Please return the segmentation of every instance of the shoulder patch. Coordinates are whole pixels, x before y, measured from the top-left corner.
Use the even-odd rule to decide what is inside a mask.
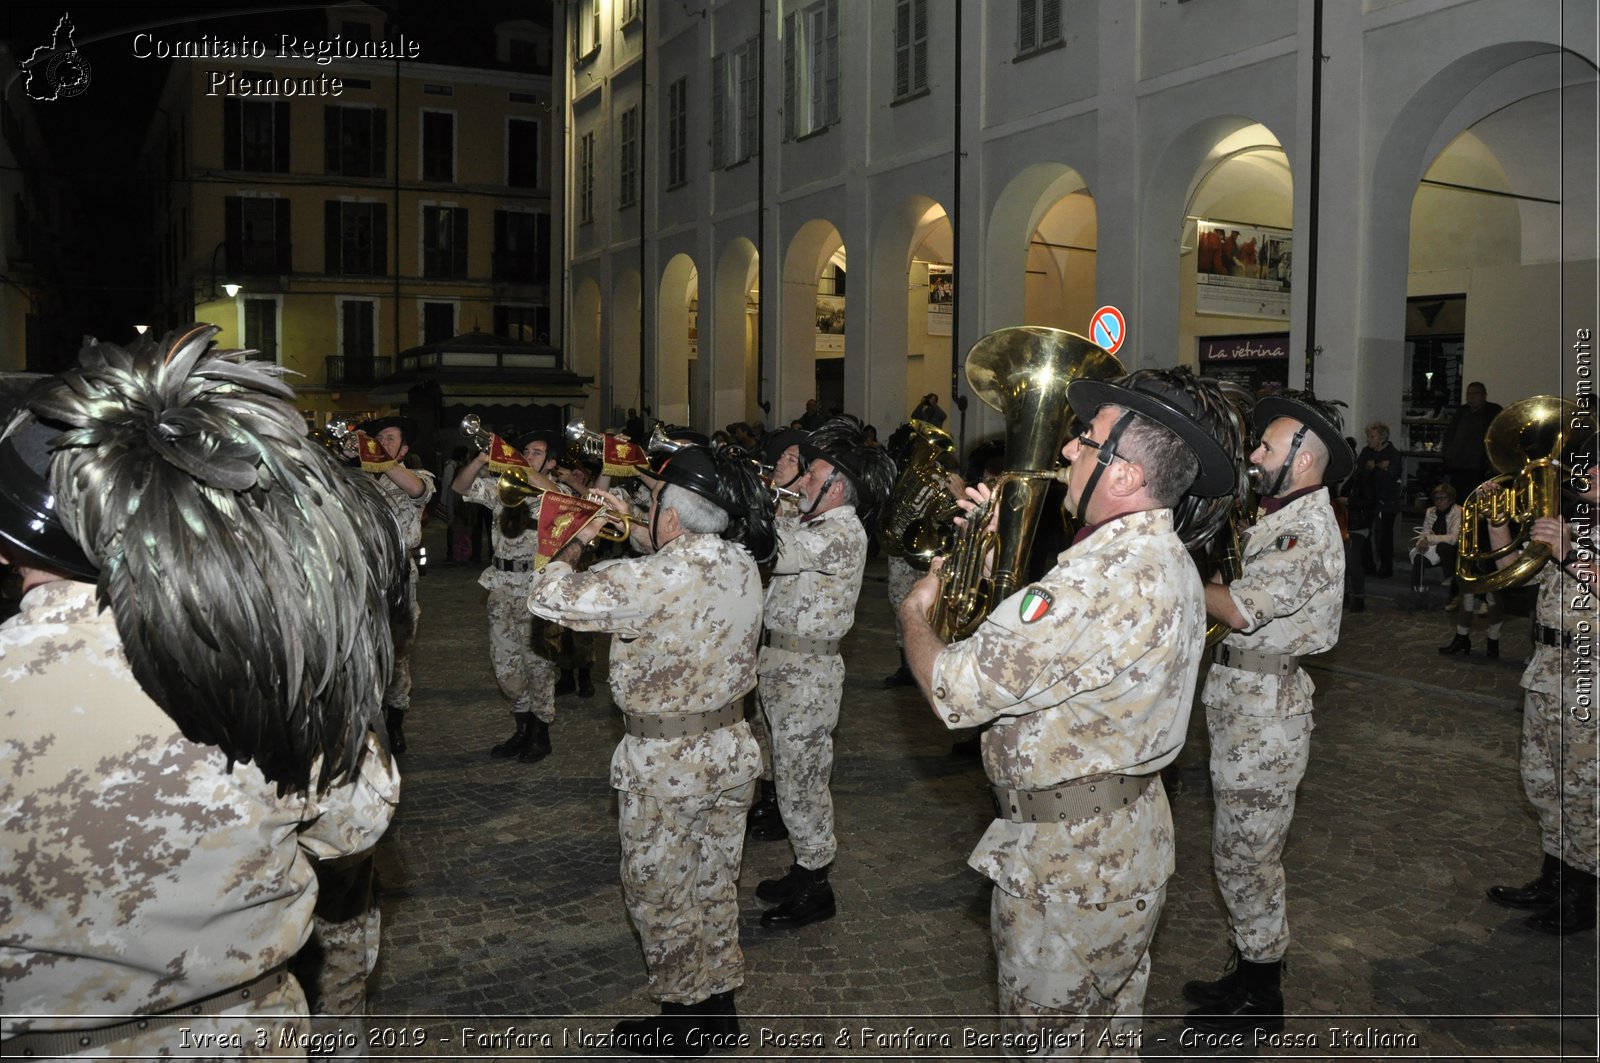
[[[1019,606],[1019,618],[1024,623],[1032,623],[1044,617],[1053,605],[1053,598],[1047,591],[1040,587],[1031,587],[1024,593]]]
[[[1278,551],[1286,551],[1292,549],[1297,543],[1297,537],[1290,535],[1279,536],[1275,541],[1275,546]]]

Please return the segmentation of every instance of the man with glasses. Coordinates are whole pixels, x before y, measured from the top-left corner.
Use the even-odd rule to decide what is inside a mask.
[[[1062,450],[1072,469],[1066,499],[1083,526],[1051,571],[999,604],[971,637],[946,647],[926,619],[940,591],[935,573],[918,581],[899,608],[908,661],[937,718],[952,730],[992,723],[982,738],[982,759],[996,799],[998,812],[968,862],[994,882],[990,918],[1008,1056],[1137,1055],[1138,1022],[1150,973],[1149,947],[1174,867],[1172,816],[1158,772],[1175,758],[1184,740],[1204,645],[1205,603],[1200,583],[1174,508],[1232,494],[1238,482],[1237,439],[1224,396],[1212,383],[1175,369],[1141,371],[1113,383],[1077,379],[1068,390],[1071,408],[1088,426]],[[988,498],[987,486],[968,488],[973,500]]]
[[[1346,555],[1326,484],[1342,482],[1355,465],[1336,410],[1308,394],[1282,393],[1259,400],[1253,414],[1262,440],[1250,458],[1263,516],[1244,533],[1243,573],[1228,585],[1213,581],[1205,587],[1207,612],[1234,630],[1217,649],[1201,696],[1207,712],[1214,803],[1213,863],[1231,927],[1233,959],[1222,979],[1187,982],[1183,995],[1199,1007],[1190,1014],[1192,1027],[1208,1032],[1277,1031],[1283,1029],[1282,960],[1288,945],[1282,853],[1294,812],[1295,794],[1309,759],[1313,684],[1298,663],[1303,655],[1329,651],[1339,638]]]

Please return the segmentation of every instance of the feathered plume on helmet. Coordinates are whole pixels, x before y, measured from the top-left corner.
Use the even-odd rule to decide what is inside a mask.
[[[696,493],[714,503],[729,515],[729,524],[720,536],[744,547],[758,563],[765,563],[775,555],[777,544],[774,521],[774,498],[761,478],[759,468],[746,453],[733,446],[725,445],[715,448],[697,445],[685,445],[666,458],[653,475],[668,483]]]
[[[98,569],[98,597],[112,609],[134,676],[191,741],[218,746],[232,762],[252,762],[283,791],[307,788],[320,760],[319,788],[353,770],[393,666],[389,611],[403,604],[405,573],[397,523],[366,476],[353,475],[310,439],[278,367],[244,359],[251,352],[211,350],[215,326],[192,325],[131,349],[93,341],[80,353],[78,366],[35,387],[24,404],[34,419],[62,431],[52,442],[49,475],[63,525]]]
[[[802,456],[808,461],[820,459],[830,462],[854,487],[858,498],[857,510],[863,522],[867,522],[876,508],[889,496],[896,474],[895,463],[881,446],[871,446],[866,443],[865,427],[860,418],[849,414],[838,414],[821,424],[800,445]]]

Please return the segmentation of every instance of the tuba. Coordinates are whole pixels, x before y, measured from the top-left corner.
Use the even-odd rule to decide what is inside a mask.
[[[915,567],[926,569],[934,557],[948,552],[953,540],[953,518],[961,514],[956,498],[947,485],[946,466],[956,447],[949,434],[932,424],[914,419],[909,422],[912,433],[911,451],[898,473],[880,517],[878,533],[882,550],[890,556],[903,558]]]
[[[980,339],[967,354],[965,371],[969,387],[981,400],[1005,416],[1007,471],[995,482],[989,502],[971,513],[940,573],[940,592],[929,618],[932,628],[947,642],[969,636],[1000,601],[1014,592],[1022,581],[1043,504],[1052,481],[1065,481],[1067,470],[1055,468],[1071,417],[1066,388],[1076,378],[1109,379],[1124,374],[1119,360],[1086,338],[1066,331],[1040,326],[1021,326],[998,330]],[[990,512],[998,512],[998,526],[991,532],[987,528]]]
[[[1256,507],[1251,482],[1245,473],[1250,453],[1255,449],[1252,443],[1251,416],[1255,403],[1254,394],[1235,382],[1220,381],[1218,386],[1229,401],[1229,415],[1237,431],[1241,452],[1234,455],[1239,468],[1240,482],[1232,497],[1230,513],[1226,524],[1209,543],[1202,558],[1197,558],[1203,582],[1218,573],[1224,584],[1230,584],[1243,574],[1243,533],[1253,522],[1253,515]],[[1227,623],[1209,619],[1204,643],[1209,650],[1220,644],[1233,630]]]
[[[1570,437],[1593,432],[1593,426],[1573,401],[1542,394],[1513,403],[1491,421],[1484,440],[1489,460],[1502,474],[1474,489],[1463,502],[1456,577],[1465,594],[1493,591],[1521,585],[1532,579],[1551,556],[1548,545],[1530,540],[1533,520],[1561,515],[1562,478],[1575,470],[1564,469],[1562,460]],[[1485,543],[1480,521],[1498,525],[1509,522],[1516,526],[1511,543],[1495,549]],[[1499,560],[1519,551],[1520,556],[1503,568],[1495,568]]]

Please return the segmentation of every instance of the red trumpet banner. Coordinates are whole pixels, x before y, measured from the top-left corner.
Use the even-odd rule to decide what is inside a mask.
[[[528,469],[532,467],[519,451],[509,445],[496,434],[491,436],[490,448],[488,454],[488,469],[498,474],[514,469]]]
[[[573,539],[576,535],[602,508],[600,504],[575,496],[548,491],[541,497],[538,524],[538,537],[535,560],[535,569],[540,569]]]
[[[357,454],[363,471],[369,473],[383,473],[397,465],[399,461],[389,455],[378,440],[358,430],[356,436]]]
[[[637,475],[638,468],[648,465],[648,457],[642,447],[630,441],[607,434],[604,438],[602,464],[604,474],[616,477]]]

